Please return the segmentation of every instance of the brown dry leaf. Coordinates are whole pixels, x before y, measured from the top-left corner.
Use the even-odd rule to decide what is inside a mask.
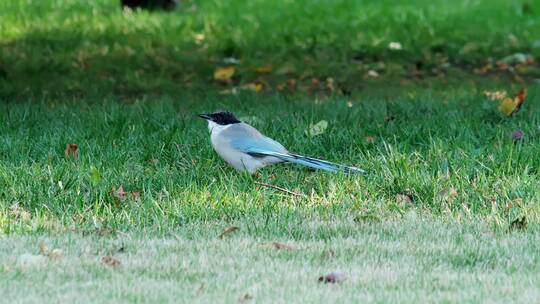
[[[219,67],[215,69],[214,74],[214,80],[216,80],[225,83],[231,83],[236,70],[234,66],[226,66],[222,67]]]
[[[12,216],[18,219],[20,219],[24,221],[30,220],[31,216],[32,215],[21,206],[20,207],[19,203],[16,203],[10,206],[10,212]]]
[[[102,263],[108,266],[115,267],[120,266],[121,264],[120,260],[112,256],[103,256],[101,259],[101,263]]]
[[[408,194],[398,193],[395,198],[396,202],[396,203],[401,204],[407,204],[412,203],[412,199],[413,199],[412,195]]]
[[[276,90],[280,92],[284,91],[286,87],[286,84],[282,83],[277,85],[276,86]]]
[[[295,250],[296,248],[290,245],[282,243],[276,242],[272,242],[273,247],[278,250]]]
[[[99,235],[107,235],[112,234],[116,231],[114,229],[106,227],[95,228],[94,232]]]
[[[332,249],[328,249],[323,252],[323,257],[328,258],[334,258],[336,255],[335,251]]]
[[[78,160],[79,158],[78,152],[78,148],[77,144],[67,144],[65,150],[65,158],[68,158],[73,157],[73,159]]]
[[[308,89],[309,91],[313,91],[317,89],[319,81],[317,78],[313,78],[310,80],[310,84]]]
[[[342,272],[332,272],[328,274],[323,276],[320,276],[318,280],[319,282],[330,283],[340,283],[344,282],[347,278],[346,274]]]
[[[376,140],[377,139],[373,136],[366,136],[365,139],[366,142],[369,143],[374,143]]]
[[[472,71],[476,74],[480,75],[484,75],[490,73],[493,69],[493,65],[490,63],[489,63],[484,66],[480,68],[476,68]]]
[[[253,299],[253,296],[248,293],[244,294],[239,300],[239,303],[244,303]]]
[[[297,89],[297,80],[295,79],[290,79],[287,81],[287,85],[289,89],[291,92],[295,92]]]
[[[139,201],[137,200],[141,200],[140,199],[141,192],[139,191],[132,191],[131,194],[134,200]]]
[[[50,251],[48,246],[43,242],[40,242],[39,247],[39,251],[41,255],[46,255],[44,256],[48,255]]]
[[[260,66],[254,69],[258,73],[264,74],[267,73],[271,73],[273,70],[273,66],[271,64],[267,64],[267,65]]]
[[[438,195],[441,200],[448,202],[453,202],[456,198],[458,196],[458,192],[452,187],[448,187],[440,191]]]
[[[228,236],[232,233],[240,229],[236,226],[231,226],[227,228],[218,236],[219,239],[223,239]]]
[[[47,255],[50,259],[57,260],[62,259],[64,255],[62,250],[57,248],[55,248]]]
[[[51,259],[56,260],[61,259],[63,256],[63,251],[60,249],[56,248],[52,250],[50,250],[48,246],[43,242],[40,242],[39,247],[39,251],[42,256],[45,256]]]
[[[128,193],[124,191],[124,189],[122,185],[117,189],[113,185],[112,192],[113,196],[121,202],[125,200],[127,196]]]

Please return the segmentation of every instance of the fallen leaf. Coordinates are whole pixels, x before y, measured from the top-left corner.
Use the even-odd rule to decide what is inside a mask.
[[[12,216],[18,219],[20,219],[24,221],[30,220],[31,216],[31,214],[22,207],[19,203],[16,203],[10,206],[10,212]]]
[[[277,242],[273,242],[272,244],[275,249],[282,250],[295,250],[295,247],[292,246],[287,244]]]
[[[323,252],[323,257],[326,258],[334,258],[336,255],[335,251],[332,249],[328,249]]]
[[[245,294],[239,299],[239,303],[244,303],[254,298],[253,297],[253,296],[248,293]]]
[[[63,251],[60,249],[56,248],[49,252],[49,254],[47,256],[51,259],[55,260],[59,260],[59,259],[63,258]]]
[[[49,248],[44,242],[40,242],[39,246],[39,250],[40,254],[45,256],[49,254]]]
[[[512,98],[508,97],[503,98],[498,108],[500,112],[508,116],[510,116],[519,111],[525,100],[527,93],[525,89],[521,89],[516,95],[516,96]]]
[[[121,202],[125,200],[128,193],[124,191],[124,190],[123,186],[121,186],[117,189],[113,185],[112,190],[112,192],[113,196]]]
[[[330,77],[326,79],[326,87],[330,92],[334,92],[335,90],[334,79]]]
[[[501,91],[484,91],[483,93],[486,97],[490,99],[490,100],[497,101],[501,100],[507,96],[507,92],[503,90],[499,90]]]
[[[240,229],[236,226],[231,226],[227,228],[218,236],[219,239],[223,239],[228,236],[232,233]]]
[[[287,82],[288,89],[292,92],[295,92],[297,88],[297,80],[295,79],[289,79]]]
[[[78,148],[77,144],[67,144],[65,150],[65,158],[68,158],[73,157],[74,160],[78,160],[79,158],[78,152]]]
[[[230,88],[232,89],[227,89],[219,91],[219,94],[222,95],[234,95],[238,94],[238,89],[236,88]]]
[[[413,199],[412,195],[408,194],[401,193],[397,193],[395,198],[396,202],[396,203],[401,204],[407,204],[412,203]]]
[[[112,234],[116,231],[114,229],[107,227],[99,227],[94,230],[95,233],[99,235],[107,235]]]
[[[305,133],[311,137],[314,137],[323,134],[326,130],[328,126],[328,122],[326,120],[322,120],[315,124],[310,124],[309,129]]]
[[[377,71],[373,70],[369,70],[367,74],[367,76],[374,78],[375,78],[379,77],[379,73]]]
[[[204,292],[206,288],[206,285],[203,283],[202,283],[197,290],[197,295],[202,295]]]
[[[242,86],[241,88],[246,90],[250,90],[254,92],[259,93],[264,89],[264,85],[261,83],[256,82],[254,83],[250,83]]]
[[[310,85],[308,89],[309,91],[313,91],[317,89],[319,81],[317,78],[312,78],[310,81]]]
[[[258,73],[264,74],[265,73],[271,73],[273,70],[273,66],[271,64],[267,64],[267,65],[260,66],[254,69]]]
[[[120,260],[112,256],[103,256],[101,259],[101,263],[102,263],[108,266],[115,267],[120,266],[121,263]]]
[[[205,35],[202,33],[196,33],[198,34],[194,34],[193,36],[195,43],[199,45],[199,44],[203,44],[202,43],[205,39]]]
[[[497,64],[505,64],[509,65],[522,64],[530,64],[534,63],[534,58],[532,55],[523,53],[515,53],[513,54],[505,57],[498,61]]]
[[[346,274],[342,272],[332,272],[328,274],[323,276],[320,276],[318,280],[319,282],[330,283],[340,283],[344,282],[347,278]]]
[[[274,74],[281,75],[294,74],[296,71],[296,67],[291,63],[286,63],[277,68]]]
[[[139,191],[132,191],[131,194],[133,199],[137,201],[141,199],[140,198],[141,192]]]
[[[235,72],[235,67],[233,66],[226,66],[224,67],[218,67],[214,72],[214,79],[221,82],[227,83],[231,83],[232,81],[232,77],[234,76]]]
[[[458,192],[452,187],[447,187],[439,192],[438,195],[439,199],[443,201],[452,202],[455,200],[458,195]]]
[[[367,143],[374,143],[376,140],[377,139],[373,136],[367,136],[364,138]]]
[[[517,130],[513,132],[512,131],[511,137],[514,142],[516,142],[522,140],[524,136],[524,132],[521,130]]]
[[[402,48],[402,47],[401,43],[397,42],[390,42],[388,46],[389,49],[392,50],[401,50]]]

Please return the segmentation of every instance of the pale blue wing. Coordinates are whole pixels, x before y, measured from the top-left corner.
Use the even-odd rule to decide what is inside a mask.
[[[254,128],[246,124],[239,124],[230,127],[222,132],[222,136],[233,148],[245,153],[252,154],[281,153],[288,153],[286,149],[281,144],[274,140],[263,135]]]

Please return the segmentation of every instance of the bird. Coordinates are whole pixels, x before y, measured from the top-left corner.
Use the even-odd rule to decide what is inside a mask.
[[[248,124],[237,119],[233,113],[226,111],[219,111],[219,112],[200,114],[198,116],[203,119],[207,120],[210,133],[211,144],[219,156],[238,171],[246,171],[251,174],[255,174],[257,170],[266,166],[282,162],[298,164],[314,169],[322,170],[332,172],[342,172],[346,174],[366,173],[363,169],[342,165],[319,159],[300,155],[289,152],[282,144],[264,135],[255,128]]]

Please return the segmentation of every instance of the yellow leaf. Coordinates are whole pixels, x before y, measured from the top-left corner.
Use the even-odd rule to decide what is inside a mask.
[[[260,66],[254,69],[258,73],[271,73],[273,70],[273,66],[271,64],[267,64],[267,65]]]
[[[517,104],[513,98],[505,97],[501,102],[498,109],[499,109],[499,111],[508,116],[512,115],[514,112],[517,106]]]
[[[524,102],[527,93],[525,89],[521,89],[516,95],[516,96],[512,98],[508,97],[503,98],[499,106],[499,111],[508,116],[510,116],[518,111],[521,107]]]
[[[243,86],[241,87],[244,89],[253,91],[257,93],[261,92],[263,90],[264,86],[262,83],[250,83]]]
[[[233,66],[227,66],[223,67],[218,67],[214,72],[214,79],[222,82],[229,83],[231,82],[231,78],[234,76],[235,72],[235,67]]]

